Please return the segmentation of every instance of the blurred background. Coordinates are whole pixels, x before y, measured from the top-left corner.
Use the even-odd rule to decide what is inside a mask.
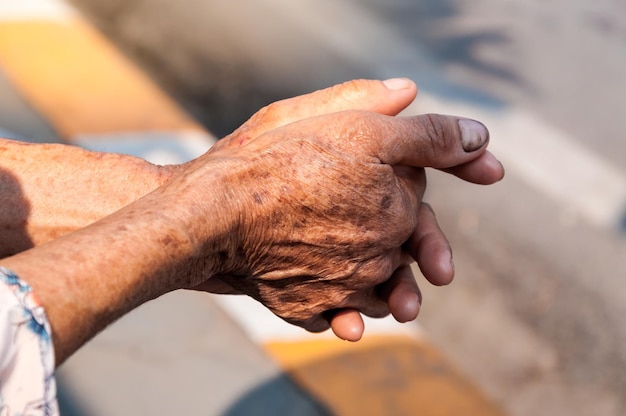
[[[482,120],[491,130],[491,147],[507,168],[507,177],[499,184],[481,189],[432,171],[427,199],[434,207],[455,251],[456,281],[448,288],[432,288],[423,283],[424,302],[419,322],[433,342],[511,415],[626,415],[626,72],[626,4],[621,0],[496,1],[492,0],[229,0],[71,0],[98,28],[218,138],[230,132],[262,106],[276,100],[356,78],[412,77],[421,92],[408,114],[433,112],[454,113]]]

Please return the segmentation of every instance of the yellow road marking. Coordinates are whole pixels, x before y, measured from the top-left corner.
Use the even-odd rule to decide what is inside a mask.
[[[402,336],[372,336],[354,344],[330,339],[295,342],[269,342],[266,346],[267,351],[288,373],[294,380],[337,415],[343,416],[382,415],[414,415],[421,414],[431,416],[467,415],[502,416],[503,412],[489,400],[470,382],[453,368],[436,349],[424,342]]]
[[[62,137],[70,138],[83,134],[95,134],[136,131],[170,130],[202,130],[199,126],[141,72],[122,55],[102,36],[79,18],[69,16],[66,22],[54,21],[14,21],[0,22],[0,63],[7,75],[27,99],[57,130]]]

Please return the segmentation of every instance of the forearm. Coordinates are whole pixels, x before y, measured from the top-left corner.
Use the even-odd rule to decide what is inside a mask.
[[[147,194],[166,181],[166,170],[134,157],[125,155],[91,152],[73,146],[54,144],[30,144],[0,139],[0,230],[0,258],[25,250],[86,226],[114,212]]]
[[[14,272],[31,285],[44,307],[52,328],[57,364],[62,362],[88,340],[110,323],[145,302],[173,290],[198,284],[199,280],[211,277],[215,269],[217,256],[211,256],[206,243],[200,251],[193,244],[192,230],[188,230],[189,214],[178,202],[185,199],[183,193],[159,189],[96,223],[50,242],[2,260],[0,264]]]

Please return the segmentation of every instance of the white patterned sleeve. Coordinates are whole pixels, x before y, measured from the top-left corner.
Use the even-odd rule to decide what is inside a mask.
[[[43,308],[28,284],[22,281],[12,272],[0,266],[0,416],[11,415],[59,415],[56,397],[56,386],[54,376],[54,353],[50,327]]]

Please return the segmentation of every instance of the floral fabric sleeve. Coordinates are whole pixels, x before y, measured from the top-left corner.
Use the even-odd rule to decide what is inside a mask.
[[[49,323],[41,305],[29,286],[7,269],[0,267],[0,416],[43,415],[59,415],[56,399],[56,386],[54,376],[54,354]]]

